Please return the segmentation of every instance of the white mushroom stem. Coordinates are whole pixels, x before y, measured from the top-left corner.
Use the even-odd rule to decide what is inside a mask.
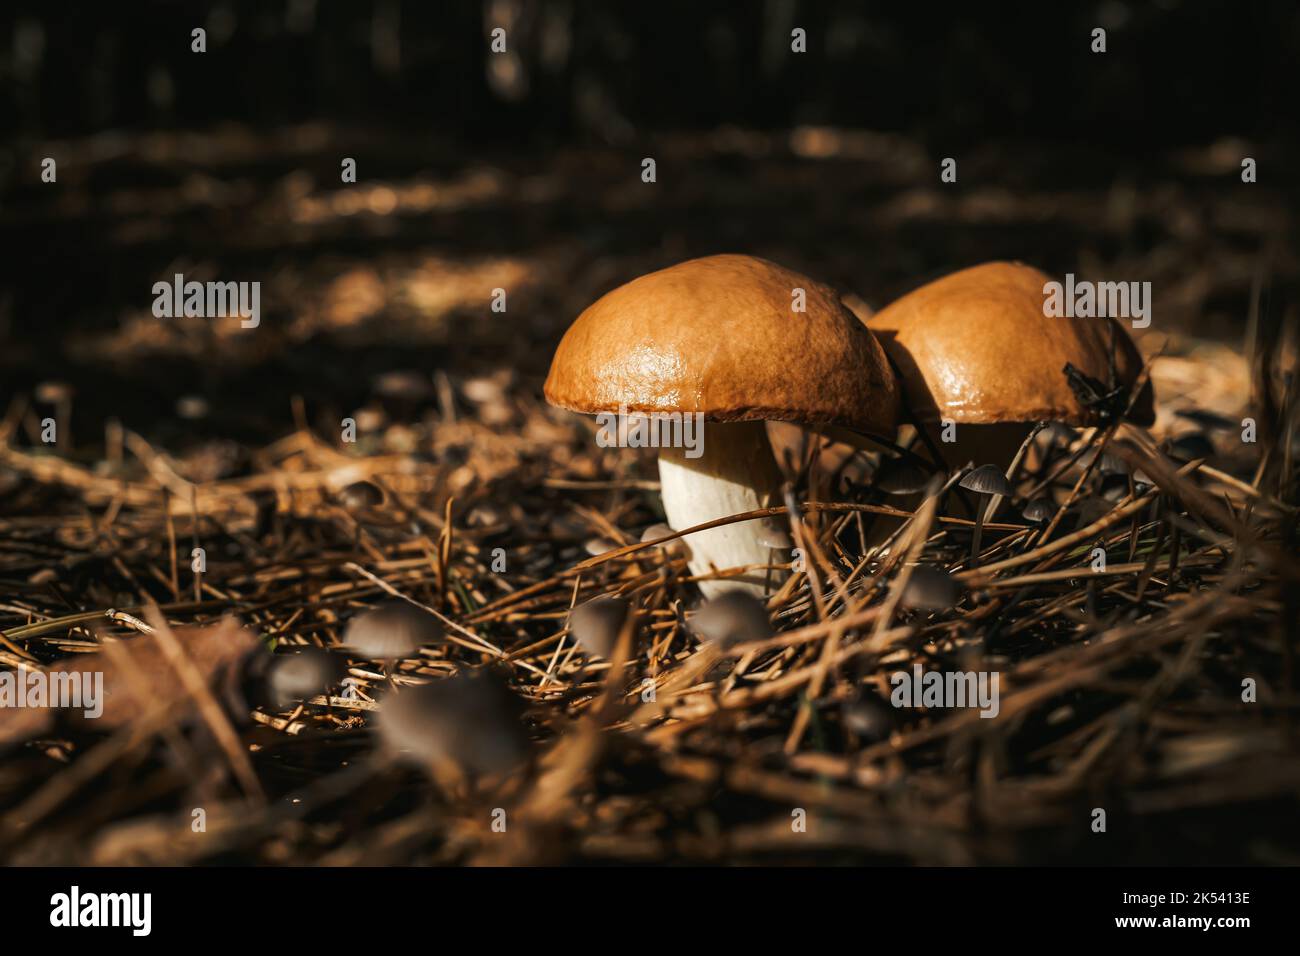
[[[667,521],[677,531],[739,513],[774,506],[780,499],[781,477],[762,421],[726,423],[705,422],[702,433],[701,456],[689,459],[684,448],[662,448],[659,458],[661,494]],[[690,570],[698,576],[739,567],[784,562],[786,556],[772,549],[762,521],[757,518],[695,533],[683,539],[691,549]],[[786,574],[759,568],[725,579],[699,582],[705,597],[713,597],[729,589],[743,589],[761,596],[766,583],[779,584]]]

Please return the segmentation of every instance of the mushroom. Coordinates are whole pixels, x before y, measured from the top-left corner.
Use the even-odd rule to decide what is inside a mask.
[[[594,557],[607,553],[617,548],[618,544],[606,538],[595,536],[587,539],[584,543],[583,547],[587,554]]]
[[[1010,485],[1000,469],[996,465],[986,464],[973,469],[959,481],[961,487],[987,497],[1008,497],[1013,493]],[[972,565],[978,557],[986,511],[984,507],[976,507],[976,519],[970,554]]]
[[[380,488],[372,482],[362,480],[344,487],[338,494],[339,501],[345,509],[354,515],[364,513],[382,504],[384,497]]]
[[[344,487],[337,495],[339,502],[352,519],[354,528],[353,547],[359,549],[363,530],[363,518],[384,502],[384,495],[381,489],[370,481],[362,480]]]
[[[448,763],[471,775],[480,776],[510,772],[527,757],[528,741],[522,723],[523,709],[521,701],[496,674],[472,672],[433,681],[384,700],[376,722],[381,737],[391,750],[403,752],[429,769]]]
[[[769,419],[841,426],[870,434],[893,434],[898,414],[897,385],[879,344],[830,289],[802,275],[755,257],[724,255],[688,261],[641,277],[607,294],[577,317],[557,348],[544,389],[549,403],[581,413],[648,418],[673,440],[657,443],[662,500],[668,524],[680,530],[778,502],[781,479],[763,423]],[[738,567],[767,566],[770,556],[765,534],[755,521],[744,521],[687,535],[692,574],[703,576]],[[767,576],[761,569],[699,584],[706,597],[737,587],[761,595]]]
[[[269,666],[266,681],[270,697],[278,707],[285,707],[291,702],[304,700],[333,686],[341,680],[345,672],[340,660],[323,649],[316,647],[307,647],[299,652],[274,656]]]
[[[1022,516],[1028,521],[1037,525],[1046,523],[1055,515],[1056,509],[1049,500],[1039,498],[1028,502],[1022,511]]]
[[[1089,450],[1080,457],[1079,464],[1080,469],[1090,467],[1096,459],[1095,471],[1102,476],[1124,476],[1130,473],[1129,466],[1124,459],[1107,451],[1101,452],[1099,461],[1096,448]]]
[[[438,621],[429,614],[403,601],[393,601],[354,617],[345,631],[343,643],[366,659],[383,663],[391,687],[393,665],[398,661],[415,656],[422,646],[433,643],[442,636],[442,628]]]
[[[642,534],[639,540],[643,544],[663,539],[675,534],[675,530],[665,523],[660,522],[648,526]],[[689,550],[681,538],[675,538],[657,546],[656,549],[669,559],[689,556]]]
[[[1036,421],[1055,421],[1077,426],[1101,424],[1114,411],[1106,402],[1082,400],[1064,369],[1068,366],[1105,387],[1111,379],[1112,346],[1116,386],[1132,388],[1142,368],[1142,358],[1128,334],[1114,318],[1050,317],[1044,314],[1045,284],[1051,281],[1043,272],[1021,263],[991,262],[953,273],[914,290],[875,314],[868,322],[900,372],[910,410],[934,437],[945,419],[956,423],[956,444],[939,445],[952,465],[983,461],[1007,465]],[[1154,422],[1153,391],[1148,383],[1134,404],[1128,420],[1145,426]]]
[[[841,714],[844,726],[856,736],[867,741],[881,740],[888,736],[893,727],[894,721],[892,712],[875,694],[861,693],[842,703]]]
[[[761,640],[771,637],[774,632],[765,606],[762,601],[745,591],[731,590],[722,593],[708,601],[691,619],[690,626],[700,639],[721,649],[737,644]]]
[[[911,569],[900,599],[905,607],[915,610],[936,611],[949,610],[957,604],[962,594],[962,588],[954,578],[942,569],[931,565],[919,564]]]
[[[630,605],[627,600],[616,596],[602,595],[575,607],[569,614],[569,628],[572,636],[585,653],[591,656],[609,659],[628,615]]]

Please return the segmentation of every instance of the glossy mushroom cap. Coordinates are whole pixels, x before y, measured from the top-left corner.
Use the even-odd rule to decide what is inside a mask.
[[[640,277],[606,294],[577,317],[557,348],[544,389],[549,403],[583,413],[619,412],[622,405],[629,413],[703,413],[712,421],[788,420],[808,424],[835,424],[867,433],[892,434],[899,416],[899,391],[882,349],[864,325],[843,307],[834,291],[809,278],[761,259],[739,255],[721,255],[692,260]],[[792,312],[792,291],[798,288],[806,292],[806,312]]]
[[[1007,497],[1013,494],[1013,490],[1002,471],[995,466],[986,464],[974,468],[959,481],[960,486],[980,494],[996,495]]]
[[[1063,370],[1067,363],[1104,384],[1109,378],[1110,324],[1116,327],[1115,361],[1118,382],[1131,387],[1142,369],[1142,358],[1126,330],[1112,318],[1051,317],[1044,314],[1044,285],[1053,280],[1038,270],[1019,263],[991,262],[953,273],[903,296],[872,317],[868,323],[900,370],[908,402],[920,420],[931,424],[945,417],[959,423],[984,424],[1054,420],[1076,425],[1097,424],[1098,416],[1073,393]],[[1154,422],[1153,395],[1149,382],[1134,405],[1129,419],[1141,425]]]
[[[1056,514],[1056,508],[1052,503],[1044,499],[1036,499],[1027,503],[1021,514],[1027,521],[1037,524],[1046,523]]]

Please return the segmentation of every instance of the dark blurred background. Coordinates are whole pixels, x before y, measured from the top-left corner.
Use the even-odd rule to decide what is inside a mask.
[[[1293,1],[881,4],[783,1],[629,3],[235,0],[213,3],[8,3],[1,12],[0,233],[8,250],[0,296],[0,397],[7,401],[53,379],[76,387],[76,431],[94,438],[110,416],[163,440],[204,427],[244,440],[273,437],[288,428],[291,396],[303,395],[308,416],[331,422],[373,398],[390,372],[442,373],[451,388],[487,375],[524,400],[535,397],[553,345],[578,310],[619,282],[686,257],[730,250],[766,256],[838,285],[872,308],[940,273],[992,258],[1024,259],[1052,272],[1155,284],[1154,336],[1240,345],[1253,301],[1276,321],[1294,319],[1297,285],[1297,65],[1300,61],[1300,7]],[[252,331],[199,319],[157,320],[150,313],[152,283],[180,271],[188,278],[262,281],[262,326]],[[203,398],[206,424],[172,422],[176,400]],[[939,182],[942,158],[958,159],[958,183]],[[357,159],[358,183],[340,183],[341,158]],[[489,311],[493,288],[509,290],[507,314]],[[40,182],[42,158],[58,161],[57,184]],[[1242,158],[1258,161],[1258,183],[1241,182]],[[505,28],[507,53],[490,53],[490,32]],[[642,158],[657,160],[657,183],[641,182]],[[193,28],[206,29],[207,53],[190,52]],[[792,29],[806,30],[807,53],[791,52]],[[1091,52],[1094,28],[1106,29],[1106,53]]]
[[[909,134],[929,149],[959,152],[1004,137],[1098,146],[1139,156],[1144,149],[1200,144],[1223,135],[1294,140],[1300,10],[1288,0],[1154,0],[1150,2],[945,4],[778,0],[585,4],[559,0],[429,0],[249,0],[208,3],[134,2],[120,3],[10,2],[4,10],[4,130],[19,137],[70,136],[110,129],[197,128],[224,121],[259,126],[314,120],[365,124],[384,122],[468,144],[484,142],[519,147],[572,142],[617,142],[667,131],[731,125],[769,130],[810,123],[855,126]],[[493,66],[486,38],[495,25],[507,30],[509,54]],[[190,31],[198,25],[209,31],[207,56],[190,53]],[[807,30],[807,54],[791,54],[791,29]],[[1107,54],[1091,53],[1090,31],[1108,30]]]

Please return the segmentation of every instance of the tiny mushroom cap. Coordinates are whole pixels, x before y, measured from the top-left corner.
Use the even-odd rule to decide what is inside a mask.
[[[1100,416],[1073,391],[1063,370],[1067,363],[1103,384],[1109,381],[1112,327],[1114,331],[1117,382],[1127,387],[1135,384],[1144,363],[1128,332],[1113,318],[1055,317],[1046,313],[1048,275],[1016,262],[990,262],[953,273],[914,290],[875,314],[868,323],[900,370],[909,404],[920,420],[931,425],[945,418],[964,425],[1049,420],[1076,425],[1097,424]],[[1132,421],[1146,426],[1154,421],[1153,392],[1148,382],[1129,413]]]
[[[1107,451],[1103,451],[1097,464],[1095,470],[1102,475],[1127,475],[1130,469],[1126,461],[1122,458]],[[1089,467],[1097,457],[1097,449],[1091,449],[1080,458],[1080,466]]]
[[[675,533],[673,529],[668,525],[664,523],[657,523],[649,526],[644,530],[640,538],[640,543],[646,543],[667,537]]]
[[[436,642],[442,636],[443,628],[434,617],[404,601],[393,601],[354,617],[345,631],[343,643],[367,659],[375,661],[402,660],[416,655],[420,647]]]
[[[930,565],[919,564],[912,568],[900,599],[906,607],[916,610],[938,611],[951,609],[958,603],[962,594],[962,588],[958,582],[943,569]]]
[[[757,538],[762,545],[774,550],[789,550],[794,548],[794,542],[789,531],[779,523],[771,519],[764,519],[757,522]]]
[[[982,495],[1008,497],[1012,495],[1013,491],[1002,470],[992,464],[977,466],[959,480],[960,486]],[[973,565],[979,555],[984,522],[986,518],[986,509],[981,507],[976,509],[976,519],[971,544],[971,560]]]
[[[363,480],[351,484],[343,488],[338,494],[339,501],[349,512],[362,512],[378,506],[383,502],[384,497],[380,488],[372,482]]]
[[[894,722],[891,709],[873,694],[862,694],[845,702],[842,707],[842,716],[845,726],[858,737],[868,740],[884,739],[891,732]]]
[[[744,591],[733,590],[724,592],[707,602],[693,617],[690,622],[691,629],[704,641],[724,649],[733,645],[762,640],[772,636],[774,632],[764,602]]]
[[[584,543],[584,550],[591,556],[598,556],[606,553],[618,547],[616,543],[608,539],[597,536],[587,539]]]
[[[991,464],[986,464],[974,468],[959,481],[960,486],[980,494],[1007,497],[1011,496],[1013,491],[1001,469]]]
[[[841,304],[835,292],[810,278],[761,259],[737,254],[694,259],[641,277],[605,295],[576,318],[556,350],[544,390],[550,404],[611,419],[618,415],[648,417],[668,415],[680,437],[658,443],[661,492],[667,522],[679,530],[768,506],[779,496],[781,480],[763,422],[777,420],[809,425],[835,425],[871,434],[892,436],[900,413],[898,386],[884,353],[869,330]],[[769,564],[770,554],[753,522],[737,522],[689,535],[692,573],[703,576],[738,567],[750,569],[743,575],[699,582],[707,597],[738,587],[760,594],[771,577],[754,567]]]
[[[276,655],[272,660],[267,675],[267,686],[276,705],[282,707],[294,701],[299,701],[323,692],[338,683],[346,673],[343,662],[323,649],[316,647],[308,647],[296,653]]]
[[[528,739],[522,723],[523,707],[518,697],[494,673],[474,672],[440,679],[385,697],[376,722],[382,739],[393,750],[404,751],[421,764],[452,763],[471,775],[488,775],[508,772],[523,762],[528,752]]]
[[[609,658],[628,615],[630,604],[625,598],[609,595],[602,595],[575,607],[569,614],[569,628],[574,639],[587,654],[594,657]]]
[[[650,525],[645,530],[639,539],[642,544],[662,539],[674,534],[675,530],[663,522]],[[669,558],[689,557],[689,549],[682,538],[674,538],[657,546]]]
[[[1021,515],[1028,521],[1037,524],[1043,523],[1051,519],[1056,512],[1056,508],[1046,499],[1034,499],[1026,504]]]

